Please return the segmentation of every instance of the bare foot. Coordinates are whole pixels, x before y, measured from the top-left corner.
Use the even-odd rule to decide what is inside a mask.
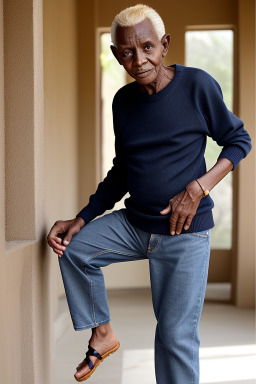
[[[116,346],[118,342],[117,338],[109,323],[106,323],[92,329],[92,335],[89,341],[90,345],[98,351],[102,355],[112,348]],[[86,361],[82,361],[77,367],[77,371],[74,376],[77,378],[81,378],[89,372],[91,371]],[[88,355],[94,365],[99,360],[96,356]]]

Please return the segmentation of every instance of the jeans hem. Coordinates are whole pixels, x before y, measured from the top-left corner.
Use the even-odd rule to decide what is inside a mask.
[[[80,331],[85,330],[90,328],[94,328],[105,323],[110,322],[111,319],[109,318],[100,322],[96,322],[82,326],[75,326],[75,325],[73,326],[75,331]]]

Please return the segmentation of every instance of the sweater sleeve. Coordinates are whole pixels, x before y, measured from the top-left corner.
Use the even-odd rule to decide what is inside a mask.
[[[111,169],[108,172],[105,178],[98,185],[96,192],[89,197],[89,202],[75,217],[82,217],[86,223],[92,220],[97,216],[102,215],[105,211],[113,208],[116,202],[120,201],[122,198],[128,191],[126,179],[126,169],[124,153],[120,140],[120,137],[117,117],[114,111],[112,102],[113,124],[114,131],[115,137],[115,156],[112,161],[113,165]]]
[[[228,158],[233,164],[233,172],[241,160],[246,157],[252,148],[251,139],[248,133],[244,128],[244,123],[234,114],[228,109],[223,99],[223,96],[221,88],[219,84],[210,74],[205,71],[201,70],[198,75],[199,75],[196,90],[194,94],[194,101],[197,110],[207,128],[207,135],[211,137],[218,145],[223,147],[218,157],[217,161],[221,158]]]

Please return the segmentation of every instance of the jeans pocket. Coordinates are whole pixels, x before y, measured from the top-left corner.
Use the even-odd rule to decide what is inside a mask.
[[[196,232],[191,232],[190,234],[194,236],[204,237],[208,237],[209,235],[209,229],[205,230]]]

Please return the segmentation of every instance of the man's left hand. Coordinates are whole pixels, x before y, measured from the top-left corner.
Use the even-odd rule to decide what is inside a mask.
[[[180,234],[185,223],[184,229],[186,230],[189,229],[192,220],[197,210],[199,204],[204,195],[202,190],[198,183],[194,180],[186,186],[186,190],[182,191],[171,199],[169,201],[169,205],[163,210],[159,212],[164,215],[172,211],[170,218],[170,235]]]

